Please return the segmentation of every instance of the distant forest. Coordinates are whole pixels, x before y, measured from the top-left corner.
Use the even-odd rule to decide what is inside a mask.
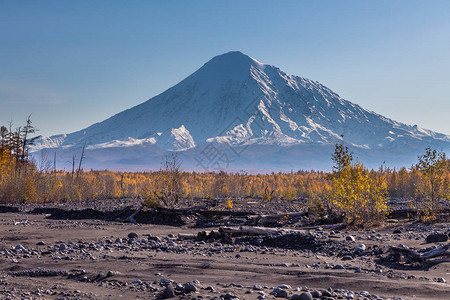
[[[82,161],[73,162],[73,169],[69,171],[60,171],[53,169],[53,159],[37,162],[30,159],[29,150],[33,140],[30,136],[35,130],[29,118],[24,126],[14,129],[2,126],[0,130],[0,202],[5,203],[17,203],[28,202],[39,203],[63,201],[90,201],[115,198],[132,198],[139,197],[143,199],[156,198],[162,199],[176,195],[176,199],[240,199],[244,198],[268,200],[272,199],[287,200],[316,198],[333,190],[333,176],[338,170],[331,172],[300,171],[296,172],[251,175],[244,172],[235,173],[219,172],[202,173],[192,172],[183,172],[175,155],[171,155],[159,171],[143,172],[85,171],[82,167]],[[377,170],[361,169],[365,176],[382,187],[387,197],[404,198],[416,200],[431,198],[447,199],[450,182],[450,164],[444,154],[428,149],[426,153],[418,159],[418,164],[409,168],[393,169],[381,167]]]

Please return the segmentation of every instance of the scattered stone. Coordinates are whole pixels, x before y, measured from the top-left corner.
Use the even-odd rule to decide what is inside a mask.
[[[348,241],[355,242],[356,240],[354,236],[350,235],[349,235],[345,237],[346,241]]]
[[[313,297],[311,293],[307,292],[304,292],[300,294],[296,294],[291,297],[290,300],[313,300]]]
[[[277,288],[279,287],[275,288],[271,294],[278,298],[286,298],[288,297],[288,293],[285,289]]]
[[[335,269],[341,270],[339,269],[345,270],[345,267],[339,264],[337,265],[336,265],[333,267],[331,268],[333,269],[337,270]]]
[[[359,293],[359,296],[362,297],[367,297],[371,294],[370,293],[366,291],[363,291]]]
[[[441,242],[445,242],[449,239],[448,238],[447,234],[439,233],[434,233],[436,234],[431,234],[426,237],[426,242],[429,243]]]
[[[276,288],[284,289],[288,289],[289,290],[293,288],[289,285],[284,284],[279,286]]]
[[[239,300],[239,296],[238,298],[236,295],[229,293],[228,293],[224,295],[221,295],[221,299],[222,298],[226,300]]]
[[[128,238],[133,239],[137,239],[138,238],[138,234],[134,232],[132,232],[128,234]]]
[[[187,293],[195,292],[197,291],[197,287],[194,284],[188,283],[184,285],[184,292]]]
[[[323,290],[321,291],[322,295],[322,296],[327,297],[332,297],[334,296],[331,288],[328,290]]]
[[[319,291],[312,291],[311,294],[313,298],[320,298],[322,297],[322,293]]]
[[[19,244],[15,246],[15,250],[25,250],[25,247],[20,244]]]
[[[360,253],[366,250],[366,245],[364,244],[360,244],[359,246],[355,248],[355,253]]]
[[[175,297],[175,292],[173,286],[170,284],[169,283],[160,295],[160,298],[165,299],[171,298]]]

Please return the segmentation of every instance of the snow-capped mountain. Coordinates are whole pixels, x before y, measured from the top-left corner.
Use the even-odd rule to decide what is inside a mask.
[[[144,169],[159,165],[161,157],[166,151],[179,151],[189,168],[213,168],[210,159],[211,153],[218,157],[231,156],[225,168],[237,169],[248,168],[255,170],[279,170],[309,168],[321,169],[329,166],[332,147],[337,141],[342,141],[353,149],[361,161],[376,165],[386,161],[395,165],[413,163],[415,156],[427,146],[443,149],[450,149],[450,136],[397,122],[365,109],[341,97],[318,82],[287,74],[273,66],[264,64],[240,52],[229,52],[212,59],[191,75],[173,87],[141,104],[119,113],[106,120],[74,133],[40,138],[32,150],[53,149],[62,155],[77,151],[85,144],[88,152],[86,163],[96,167],[125,169],[129,167]],[[202,165],[202,156],[206,156],[209,167]]]

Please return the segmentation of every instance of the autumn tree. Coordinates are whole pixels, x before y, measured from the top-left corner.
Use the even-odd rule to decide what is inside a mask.
[[[172,208],[176,207],[180,202],[183,192],[183,187],[181,167],[181,162],[177,154],[178,153],[171,153],[166,155],[162,163],[162,166],[155,181],[156,181],[152,191],[144,190],[144,198],[146,198],[144,205],[155,208],[161,206]]]
[[[419,206],[418,208],[422,210],[422,216],[424,220],[432,220],[436,218],[436,214],[440,208],[440,200],[448,200],[450,197],[450,185],[446,178],[448,163],[445,153],[427,147],[424,154],[418,157],[418,162],[415,167],[425,178],[424,184],[418,190],[418,197],[416,202]]]
[[[382,220],[384,219],[387,211],[387,193],[385,180],[381,177],[373,177],[367,169],[359,162],[354,163],[352,155],[346,147],[337,142],[332,158],[335,164],[331,175],[332,187],[331,191],[327,195],[326,199],[334,208],[343,213],[345,220],[349,223],[357,225],[362,225]]]

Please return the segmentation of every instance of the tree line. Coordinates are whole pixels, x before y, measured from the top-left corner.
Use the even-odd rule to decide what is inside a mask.
[[[93,170],[89,171],[82,170],[81,159],[78,168],[71,171],[58,171],[54,168],[38,168],[36,162],[28,155],[34,140],[32,136],[36,131],[29,117],[24,126],[13,129],[11,125],[0,127],[0,203],[22,202],[91,201],[115,198],[131,198],[140,197],[147,200],[153,206],[176,206],[193,199],[200,199],[212,203],[217,199],[231,200],[236,199],[291,201],[301,199],[307,199],[311,208],[318,213],[329,213],[330,210],[345,215],[349,222],[361,223],[368,219],[382,219],[388,209],[387,204],[388,198],[401,198],[408,199],[411,207],[421,209],[423,219],[432,219],[443,206],[447,205],[450,193],[450,163],[444,153],[428,148],[423,155],[419,156],[417,163],[409,168],[394,169],[381,167],[377,170],[369,170],[360,162],[355,161],[346,147],[338,143],[332,156],[335,165],[332,172],[302,171],[286,173],[256,174],[248,174],[244,172],[183,172],[175,155],[170,156],[163,164],[161,170],[152,172],[121,172]]]

